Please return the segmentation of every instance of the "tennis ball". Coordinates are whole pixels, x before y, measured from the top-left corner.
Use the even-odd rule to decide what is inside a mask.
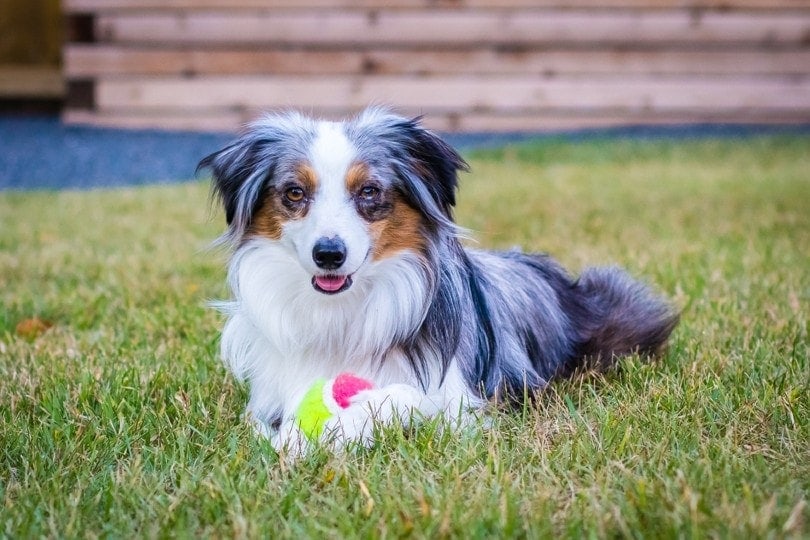
[[[304,396],[297,409],[295,415],[298,425],[301,430],[309,440],[317,440],[323,432],[326,422],[332,417],[350,406],[352,398],[362,391],[372,389],[375,385],[370,381],[345,372],[332,379],[318,379],[310,387]]]

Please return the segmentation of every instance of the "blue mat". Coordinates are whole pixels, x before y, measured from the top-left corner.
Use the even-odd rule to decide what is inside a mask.
[[[196,165],[201,158],[218,149],[234,138],[234,134],[147,130],[131,130],[69,126],[52,117],[0,117],[0,190],[59,189],[85,189],[187,181],[194,178]],[[785,133],[810,134],[810,125],[789,126],[706,125],[628,127],[541,133],[481,134],[447,134],[446,140],[462,151],[485,147],[491,147],[540,138],[560,138],[574,142],[596,138],[617,137],[656,139],[675,139],[709,137],[742,137],[762,134]]]
[[[0,118],[0,189],[41,189],[88,188],[175,182],[193,178],[196,165],[200,158],[216,150],[233,137],[228,134],[166,132],[154,130],[124,130],[88,127],[66,126],[55,118]]]

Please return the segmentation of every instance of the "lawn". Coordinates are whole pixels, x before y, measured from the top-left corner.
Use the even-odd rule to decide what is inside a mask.
[[[621,264],[665,293],[684,312],[667,354],[653,364],[630,358],[620,371],[558,383],[533,407],[511,413],[493,411],[488,426],[455,435],[429,425],[409,434],[387,429],[368,451],[332,456],[320,450],[294,466],[285,463],[240,419],[247,393],[221,366],[217,352],[221,316],[205,306],[207,300],[224,297],[224,254],[208,247],[222,229],[222,215],[210,209],[206,183],[86,192],[0,193],[0,537],[399,537],[807,537],[810,533],[810,370],[808,343],[810,284],[810,137],[776,136],[734,140],[542,142],[469,155],[473,172],[463,178],[457,220],[475,233],[479,246],[549,251],[575,272],[589,264]]]

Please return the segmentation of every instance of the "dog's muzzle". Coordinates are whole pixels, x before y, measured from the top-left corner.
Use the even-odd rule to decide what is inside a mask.
[[[325,270],[336,270],[340,268],[346,260],[347,254],[347,250],[345,244],[340,237],[327,238],[323,237],[318,240],[313,247],[312,256],[313,260],[318,267]]]
[[[319,268],[331,272],[326,274],[313,276],[312,281],[313,287],[318,291],[325,294],[335,294],[348,289],[352,283],[351,276],[334,272],[343,265],[347,257],[347,247],[340,237],[329,238],[323,237],[318,240],[313,247],[312,256],[314,262]]]

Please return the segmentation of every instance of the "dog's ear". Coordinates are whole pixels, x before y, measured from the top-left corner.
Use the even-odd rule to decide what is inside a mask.
[[[447,217],[451,217],[452,209],[456,202],[455,194],[458,184],[458,170],[469,171],[468,165],[456,150],[434,133],[422,127],[420,123],[420,118],[404,121],[403,128],[408,134],[407,149],[410,156],[410,165],[426,184],[431,194]]]
[[[229,230],[223,240],[238,241],[248,228],[259,206],[265,198],[276,177],[305,159],[303,152],[308,148],[316,132],[314,123],[297,112],[292,111],[284,113],[269,114],[250,124],[242,136],[230,145],[204,158],[196,170],[209,169],[213,175],[212,195],[220,200],[224,207]]]
[[[201,160],[196,170],[209,169],[213,175],[212,195],[220,200],[224,208],[229,230],[223,239],[235,241],[241,238],[278,174],[304,159],[302,152],[308,147],[315,132],[315,124],[296,112],[267,115],[250,124],[244,134],[233,143]]]
[[[248,134],[222,149],[202,159],[197,168],[197,172],[204,169],[210,170],[212,174],[212,195],[218,198],[224,207],[227,224],[234,230],[243,232],[250,221],[266,181],[272,173],[273,160],[269,158],[268,147],[273,141]]]

